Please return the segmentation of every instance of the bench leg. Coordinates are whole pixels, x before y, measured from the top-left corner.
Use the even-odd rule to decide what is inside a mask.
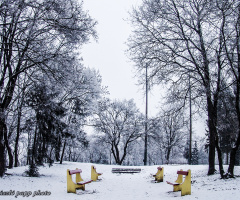
[[[191,185],[184,185],[181,190],[181,196],[190,195],[191,195]]]
[[[159,176],[155,176],[155,181],[158,182],[163,182],[163,177],[160,176],[162,175],[157,175]]]
[[[173,188],[173,192],[181,191],[182,187],[181,185],[174,185]]]

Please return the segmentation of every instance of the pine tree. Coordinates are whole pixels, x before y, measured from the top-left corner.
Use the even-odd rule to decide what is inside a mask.
[[[187,140],[184,150],[184,155],[183,153],[184,159],[185,157],[188,161],[189,157],[189,140]]]
[[[27,170],[24,172],[28,175],[26,176],[33,177],[39,177],[40,175],[38,171],[39,170],[37,166],[37,164],[36,166],[33,162],[31,165],[30,163],[28,170]]]
[[[194,165],[198,165],[199,154],[197,145],[197,141],[195,141],[195,142],[192,154],[192,164]]]

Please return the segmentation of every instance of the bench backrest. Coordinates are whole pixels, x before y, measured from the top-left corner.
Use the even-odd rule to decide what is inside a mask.
[[[82,173],[82,170],[81,169],[77,169],[75,170],[69,170],[69,175],[80,173]]]
[[[188,171],[177,171],[177,174],[184,175],[188,175]]]

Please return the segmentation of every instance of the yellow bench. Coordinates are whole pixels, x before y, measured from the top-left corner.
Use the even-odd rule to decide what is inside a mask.
[[[95,166],[92,165],[91,168],[91,178],[93,181],[97,181],[98,180],[98,176],[102,175],[102,173],[97,173],[96,170]]]
[[[152,176],[155,177],[155,181],[158,182],[163,182],[164,170],[164,169],[165,168],[161,167],[156,168],[158,169],[157,173],[154,175]]]
[[[191,170],[186,171],[180,170],[181,171],[177,171],[178,176],[177,180],[173,183],[167,181],[167,183],[173,185],[173,192],[180,191],[181,191],[181,196],[187,195],[191,195]],[[185,179],[183,183],[183,175],[185,175]]]
[[[83,181],[83,179],[81,177],[80,173],[82,173],[82,171],[83,170],[75,168],[77,169],[75,170],[71,170],[67,169],[67,192],[70,193],[76,193],[76,189],[80,189],[85,190],[85,184],[91,183],[92,181],[93,180]],[[72,177],[73,174],[76,174],[76,182],[73,182]]]

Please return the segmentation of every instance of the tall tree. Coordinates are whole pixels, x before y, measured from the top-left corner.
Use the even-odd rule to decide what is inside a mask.
[[[229,176],[232,177],[234,176],[234,168],[236,157],[237,151],[240,145],[240,2],[236,0],[230,0],[226,1],[218,1],[218,5],[217,5],[221,12],[221,16],[223,20],[224,24],[224,28],[222,30],[222,37],[224,42],[224,46],[225,58],[228,62],[228,68],[231,75],[229,77],[228,84],[233,92],[234,96],[235,111],[237,118],[238,130],[234,139],[232,147],[230,154],[230,161],[228,171]]]
[[[180,101],[184,106],[186,101],[186,97],[189,87],[188,82],[190,72],[191,76],[192,100],[193,101],[199,98],[204,102],[208,118],[209,138],[209,166],[208,175],[213,174],[215,170],[215,149],[217,149],[221,176],[224,174],[222,163],[222,158],[218,140],[217,125],[217,111],[218,97],[221,87],[222,75],[226,62],[223,58],[223,48],[222,31],[224,24],[224,20],[219,15],[219,11],[216,7],[216,1],[184,0],[185,1],[175,0],[143,0],[143,4],[138,8],[133,10],[131,19],[134,27],[133,36],[129,38],[129,51],[131,59],[135,61],[139,74],[143,74],[144,67],[147,62],[150,81],[154,84],[164,83],[169,87],[169,91],[172,92],[171,101]]]
[[[16,86],[17,80],[21,73],[40,69],[44,71],[51,71],[52,74],[57,73],[57,68],[52,68],[57,66],[52,63],[58,63],[58,68],[65,67],[70,55],[74,51],[76,47],[88,41],[90,36],[97,36],[94,29],[96,22],[89,17],[87,13],[83,11],[82,4],[75,0],[38,0],[34,1],[28,0],[2,0],[0,3],[0,31],[1,35],[0,40],[0,96],[0,176],[3,176],[5,169],[5,155],[4,157],[5,147],[4,143],[8,139],[4,137],[4,133],[6,125],[7,109],[11,103]]]

